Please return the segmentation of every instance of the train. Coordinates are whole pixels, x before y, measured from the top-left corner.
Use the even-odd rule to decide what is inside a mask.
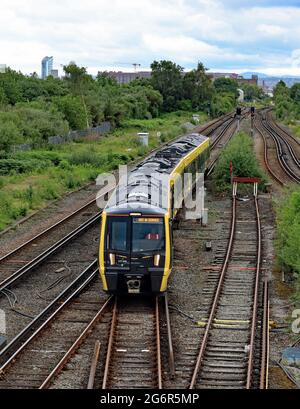
[[[207,167],[210,154],[210,138],[198,133],[192,133],[182,137],[177,140],[166,145],[160,150],[148,157],[128,173],[126,182],[118,185],[110,197],[103,211],[100,232],[99,257],[99,270],[104,292],[116,295],[136,294],[155,295],[163,294],[167,289],[169,277],[172,270],[173,254],[173,230],[178,212],[185,198],[176,187],[182,183],[182,173],[191,173],[190,189],[195,184],[199,175],[204,173]]]

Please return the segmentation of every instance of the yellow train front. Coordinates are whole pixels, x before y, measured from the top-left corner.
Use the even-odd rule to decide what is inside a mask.
[[[112,294],[158,294],[166,291],[172,265],[172,234],[173,224],[177,211],[174,204],[179,208],[178,198],[174,197],[174,185],[185,172],[192,174],[193,183],[196,183],[196,176],[205,171],[206,166],[209,155],[209,138],[198,134],[192,134],[182,137],[177,141],[168,145],[160,151],[146,159],[129,173],[127,181],[116,188],[102,214],[99,255],[99,268],[104,290]]]

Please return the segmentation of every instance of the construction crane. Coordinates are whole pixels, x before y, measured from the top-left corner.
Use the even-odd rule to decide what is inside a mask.
[[[135,63],[119,62],[114,62],[114,64],[121,65],[132,65],[134,68],[134,72],[136,72],[138,66],[139,67],[142,65],[139,63]]]

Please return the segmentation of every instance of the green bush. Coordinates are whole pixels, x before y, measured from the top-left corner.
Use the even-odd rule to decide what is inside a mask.
[[[260,187],[263,187],[263,185],[266,180],[265,176],[259,167],[253,148],[253,141],[247,134],[240,132],[233,137],[233,138],[222,152],[213,173],[213,179],[216,190],[220,192],[228,190],[231,186],[230,163],[232,163],[234,176],[245,177],[257,177],[261,178],[261,182]]]
[[[104,155],[100,155],[93,151],[87,148],[87,149],[82,150],[75,152],[74,152],[70,155],[68,159],[69,161],[72,165],[81,165],[88,164],[97,167],[101,167],[102,165],[106,163],[106,158]]]
[[[11,121],[7,121],[9,122],[0,122],[0,150],[9,151],[12,145],[17,144],[22,142],[22,132],[20,131],[15,123]]]
[[[6,175],[14,173],[12,172],[19,173],[23,173],[35,171],[41,169],[43,169],[52,165],[53,164],[49,161],[44,161],[42,162],[37,159],[22,160],[20,159],[1,159],[0,162],[0,175]]]
[[[277,220],[277,237],[276,241],[277,255],[280,264],[286,267],[290,270],[300,274],[300,251],[299,253],[300,245],[300,187],[291,187],[286,193],[281,200],[277,202],[276,210]]]
[[[47,163],[48,165],[50,161],[55,166],[59,165],[62,160],[62,156],[61,154],[57,152],[45,151],[40,151],[34,150],[32,151],[22,152],[18,152],[14,154],[13,158],[15,159],[24,160],[30,160],[35,159],[42,162]]]

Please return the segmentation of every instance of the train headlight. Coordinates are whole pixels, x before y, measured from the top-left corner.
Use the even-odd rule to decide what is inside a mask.
[[[160,255],[158,254],[154,256],[154,266],[158,267],[159,265],[160,259]]]
[[[116,263],[116,258],[115,254],[111,253],[109,255],[110,265],[115,265]]]

